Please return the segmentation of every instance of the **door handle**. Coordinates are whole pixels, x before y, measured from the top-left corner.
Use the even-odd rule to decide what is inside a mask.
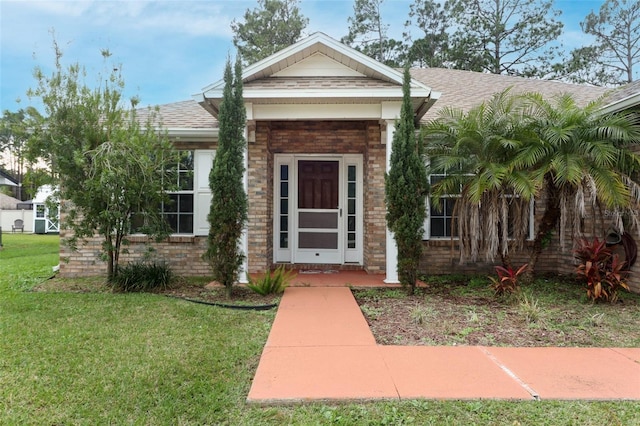
[[[339,211],[339,217],[342,217],[342,208],[340,208]]]

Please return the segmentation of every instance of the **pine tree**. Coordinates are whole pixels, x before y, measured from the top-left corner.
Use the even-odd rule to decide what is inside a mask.
[[[243,21],[232,20],[231,27],[234,34],[233,42],[245,64],[249,65],[259,61],[285,48],[298,41],[307,25],[309,20],[301,14],[298,4],[298,0],[258,0],[258,6],[253,9],[246,9]]]
[[[218,118],[219,122],[219,136],[218,147],[209,179],[212,196],[212,201],[208,219],[210,226],[207,250],[203,256],[211,265],[214,279],[225,286],[227,296],[231,297],[233,284],[237,281],[239,271],[244,259],[240,244],[240,240],[247,221],[247,196],[243,186],[244,166],[244,152],[246,145],[244,134],[246,115],[243,98],[243,89],[240,58],[235,62],[235,77],[232,71],[230,60],[227,61],[224,76],[225,85]]]
[[[413,294],[416,285],[419,263],[422,252],[423,225],[426,215],[426,169],[423,157],[422,142],[416,138],[413,112],[410,95],[410,76],[408,66],[404,70],[403,93],[403,100],[400,117],[396,124],[396,130],[393,138],[389,172],[385,177],[385,199],[387,210],[386,218],[389,229],[394,233],[394,237],[398,247],[398,272],[400,281],[403,286],[408,287],[408,293]]]
[[[381,11],[381,6],[384,0],[355,0],[353,8],[354,14],[348,18],[349,26],[349,33],[340,40],[346,44],[374,59],[387,65],[395,67],[399,66],[399,59],[404,49],[402,42],[391,38],[388,35],[389,25],[383,23]]]

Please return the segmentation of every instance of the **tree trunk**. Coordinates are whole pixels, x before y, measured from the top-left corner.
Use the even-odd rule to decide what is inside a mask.
[[[551,178],[547,178],[547,199],[546,206],[535,237],[532,250],[527,268],[524,273],[522,278],[525,283],[531,283],[533,280],[533,275],[540,255],[545,246],[545,240],[552,231],[556,228],[561,216],[560,201],[558,190]]]
[[[232,284],[225,283],[225,294],[227,299],[231,299],[232,298],[232,294],[233,288]]]
[[[108,250],[107,272],[107,280],[108,282],[112,282],[114,278],[114,254],[112,249]]]

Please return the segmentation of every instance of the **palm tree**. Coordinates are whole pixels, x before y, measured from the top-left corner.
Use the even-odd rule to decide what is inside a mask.
[[[529,108],[532,129],[537,135],[533,142],[522,146],[513,164],[518,169],[529,170],[533,185],[542,190],[546,197],[543,214],[537,229],[527,273],[531,277],[543,247],[544,240],[559,225],[560,245],[564,246],[566,225],[568,221],[575,236],[581,232],[581,219],[585,217],[589,205],[593,206],[592,212],[604,208],[614,213],[613,217],[620,231],[624,229],[623,216],[634,221],[628,225],[637,226],[636,212],[640,206],[640,186],[632,178],[633,173],[640,169],[640,157],[632,152],[632,146],[640,144],[640,116],[632,113],[620,114],[601,114],[601,103],[593,102],[581,109],[570,95],[564,95],[547,102],[540,94],[528,94],[526,98]]]
[[[431,203],[436,207],[446,195],[455,199],[451,236],[457,233],[459,239],[461,262],[468,258],[474,262],[483,252],[487,262],[499,255],[504,265],[510,268],[509,249],[520,248],[528,236],[530,201],[538,192],[535,182],[531,180],[528,171],[516,168],[514,161],[520,151],[537,137],[530,129],[526,106],[522,97],[514,95],[508,90],[497,94],[488,102],[472,109],[467,113],[454,109],[444,109],[437,119],[428,124],[423,130],[430,162],[428,172],[431,176]]]
[[[601,114],[601,103],[594,102],[581,109],[568,94],[548,101],[538,94],[514,95],[506,91],[494,96],[490,101],[464,113],[460,110],[446,109],[424,129],[427,153],[430,159],[429,173],[432,177],[430,192],[433,205],[444,196],[455,196],[454,225],[460,245],[461,259],[477,260],[482,252],[488,262],[500,255],[505,266],[509,267],[509,249],[520,249],[528,236],[528,223],[530,199],[543,200],[543,213],[538,224],[524,280],[530,280],[547,238],[559,226],[560,246],[564,245],[568,223],[576,236],[582,231],[581,222],[591,205],[591,215],[606,208],[620,231],[626,226],[639,227],[637,212],[640,207],[640,185],[632,177],[640,168],[640,157],[631,150],[640,143],[640,117],[636,114]],[[432,181],[434,175],[439,176],[437,182]]]

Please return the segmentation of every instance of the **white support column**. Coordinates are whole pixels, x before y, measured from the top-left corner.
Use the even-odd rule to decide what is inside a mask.
[[[247,223],[241,237],[241,243],[244,256],[244,260],[241,266],[238,279],[239,283],[246,284],[248,283],[247,274],[249,270],[248,265],[249,248],[248,237],[248,223]],[[244,158],[244,166],[243,183],[245,194],[248,194],[248,154],[249,136],[250,134],[248,125],[246,123],[244,130],[244,135],[246,144],[243,156]]]
[[[385,283],[394,284],[399,283],[397,268],[398,262],[397,258],[398,254],[397,244],[396,244],[393,233],[392,233],[387,226],[386,231],[386,277],[384,281]],[[386,172],[390,171],[390,160],[392,149],[393,136],[395,132],[395,120],[387,120],[386,129],[386,155]]]

